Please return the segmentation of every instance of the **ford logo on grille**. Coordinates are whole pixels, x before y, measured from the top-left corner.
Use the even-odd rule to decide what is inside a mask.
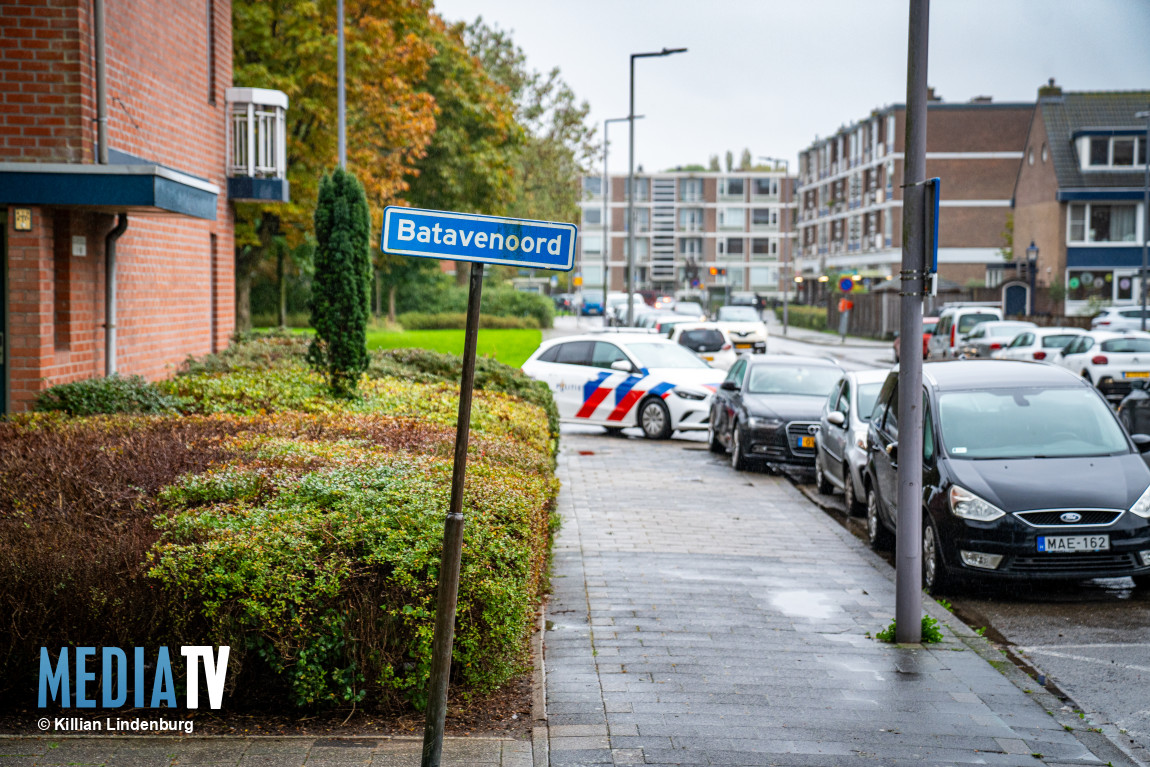
[[[1068,512],[1060,515],[1061,521],[1067,523],[1075,523],[1081,521],[1082,515],[1078,513],[1074,512]]]

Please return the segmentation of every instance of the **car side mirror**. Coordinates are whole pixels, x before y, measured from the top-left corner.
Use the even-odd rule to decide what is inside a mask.
[[[827,419],[829,423],[840,427],[844,426],[846,418],[842,412],[836,410],[829,413]]]
[[[612,362],[610,367],[615,370],[629,373],[634,371],[634,366],[627,360],[617,360]]]
[[[738,391],[739,389],[738,385],[734,381],[728,380],[724,380],[720,385],[720,389],[728,391]]]
[[[1144,434],[1135,434],[1130,436],[1140,453],[1145,453],[1150,452],[1150,435]]]

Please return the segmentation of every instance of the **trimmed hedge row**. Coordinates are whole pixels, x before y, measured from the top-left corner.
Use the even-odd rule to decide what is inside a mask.
[[[192,415],[67,417],[57,413],[21,416],[0,425],[0,608],[0,683],[10,700],[29,702],[35,694],[38,648],[74,644],[132,646],[231,644],[228,706],[254,705],[268,695],[305,707],[354,703],[373,706],[422,705],[429,671],[443,516],[448,504],[457,400],[457,358],[408,350],[377,356],[354,401],[330,400],[321,379],[298,362],[301,341],[275,334],[237,344],[223,354],[190,363],[183,374],[157,388],[166,396],[177,396]],[[525,669],[532,616],[544,586],[555,481],[551,394],[512,369],[488,361],[474,402],[465,506],[467,518],[453,673],[462,690],[487,691]]]
[[[398,316],[397,321],[406,330],[466,329],[466,313],[440,313],[432,314],[417,312],[408,312]],[[538,318],[533,317],[508,317],[480,314],[480,329],[536,329],[540,327]]]
[[[796,326],[822,331],[827,330],[827,311],[825,307],[790,304],[788,311],[788,322]],[[782,317],[782,307],[775,307],[775,314],[781,323]]]

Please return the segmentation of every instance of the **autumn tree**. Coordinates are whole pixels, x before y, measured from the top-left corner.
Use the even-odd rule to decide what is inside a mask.
[[[504,30],[486,25],[480,17],[466,28],[466,41],[489,75],[507,88],[516,110],[516,118],[526,133],[522,147],[516,156],[517,193],[510,207],[510,214],[518,217],[554,221],[575,222],[579,213],[578,180],[584,174],[599,151],[596,141],[596,128],[587,121],[591,109],[586,101],[578,101],[574,92],[562,78],[557,67],[544,74],[528,68],[525,55]]]
[[[236,203],[236,288],[237,328],[250,327],[249,295],[252,275],[282,247],[293,255],[311,252],[299,247],[307,243],[320,177],[337,163],[337,37],[335,0],[233,0],[233,79],[237,85],[277,89],[287,93],[287,173],[292,201],[287,204]],[[431,7],[430,0],[345,0],[345,29],[348,166],[362,182],[373,220],[379,221],[383,206],[402,200],[408,184],[407,173],[426,151],[435,127],[433,97],[419,88],[436,48],[414,31],[425,25]]]
[[[431,13],[419,35],[434,47],[426,77],[419,87],[435,100],[435,130],[425,155],[415,165],[408,178],[407,200],[415,207],[506,216],[517,195],[519,181],[517,159],[525,134],[516,121],[515,107],[507,87],[493,79],[463,42],[464,24],[447,25],[438,15]],[[437,261],[380,253],[377,262],[382,285],[388,290],[388,317],[394,322],[396,291],[414,283],[426,281],[425,271],[438,269]]]

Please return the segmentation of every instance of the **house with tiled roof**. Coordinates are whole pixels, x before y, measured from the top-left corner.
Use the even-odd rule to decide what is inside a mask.
[[[1145,165],[1147,161],[1146,120],[1135,116],[1150,108],[1150,91],[1124,91],[1063,92],[1052,80],[1040,89],[1014,191],[1013,269],[1006,270],[1005,301],[1017,308],[1025,302],[1036,311],[1070,315],[1087,313],[1102,305],[1134,305],[1140,302],[1137,278],[1141,263],[1146,214],[1143,206]]]

